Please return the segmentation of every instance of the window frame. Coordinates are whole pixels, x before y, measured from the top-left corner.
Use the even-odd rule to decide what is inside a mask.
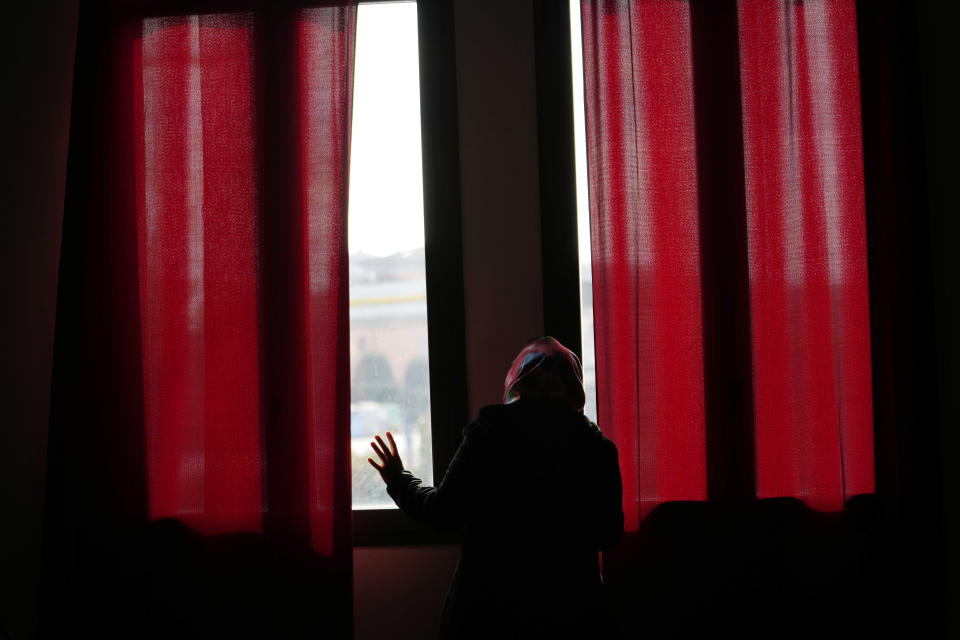
[[[421,142],[422,149],[425,253],[432,452],[435,483],[439,483],[460,442],[461,431],[468,421],[466,347],[459,134],[455,45],[453,34],[454,14],[452,4],[417,0],[417,12],[420,90]],[[454,534],[436,532],[414,521],[398,509],[352,509],[354,547],[414,544],[453,544],[458,540]]]
[[[534,0],[533,4],[536,87],[541,249],[544,331],[572,350],[582,361],[581,302],[577,204],[570,20],[568,3],[551,0]]]

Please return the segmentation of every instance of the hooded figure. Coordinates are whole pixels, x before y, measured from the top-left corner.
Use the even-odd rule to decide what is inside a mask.
[[[396,451],[374,446],[385,465],[379,468],[391,497],[404,512],[430,527],[458,531],[462,537],[461,557],[447,594],[441,622],[440,638],[488,638],[603,637],[611,634],[615,626],[605,600],[597,553],[619,542],[623,530],[622,487],[616,446],[583,414],[584,396],[580,363],[575,354],[549,336],[530,341],[516,357],[506,377],[503,404],[484,407],[464,430],[461,444],[438,487],[427,486],[403,468]]]

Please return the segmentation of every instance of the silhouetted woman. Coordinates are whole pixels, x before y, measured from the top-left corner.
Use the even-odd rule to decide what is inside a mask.
[[[623,529],[622,488],[616,447],[583,413],[584,400],[581,366],[576,356],[553,338],[543,337],[529,342],[515,359],[506,378],[503,404],[484,407],[464,430],[461,444],[438,487],[425,486],[402,466],[392,435],[387,432],[388,447],[378,434],[373,445],[381,464],[370,461],[386,483],[388,493],[402,510],[426,525],[462,533],[462,554],[446,598],[441,623],[440,638],[483,638],[602,637],[610,634],[614,626],[604,598],[597,553],[619,542]]]

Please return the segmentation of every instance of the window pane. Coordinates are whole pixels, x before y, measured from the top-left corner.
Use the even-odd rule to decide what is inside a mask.
[[[596,388],[591,257],[588,180],[586,153],[586,132],[584,116],[584,92],[580,0],[570,0],[571,46],[575,152],[575,161],[581,294],[581,331],[583,379],[586,399],[584,413],[593,420],[597,420]]]
[[[404,465],[428,484],[433,482],[430,419],[420,129],[417,25],[416,3],[363,4],[358,7],[350,176],[349,218],[352,427],[353,506],[357,509],[394,507],[379,477],[366,458],[375,456],[370,444],[373,435],[389,430],[395,437]]]

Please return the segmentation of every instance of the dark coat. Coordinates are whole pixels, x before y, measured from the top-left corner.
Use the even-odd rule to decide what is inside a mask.
[[[461,558],[447,594],[441,625],[441,638],[479,638],[600,637],[609,633],[613,623],[604,598],[597,553],[619,542],[623,530],[622,487],[616,447],[587,417],[559,403],[543,400],[521,400],[512,404],[483,407],[477,419],[464,429],[463,440],[439,487],[426,487],[408,471],[393,479],[386,489],[400,508],[417,520],[435,528],[461,531],[463,541]]]

